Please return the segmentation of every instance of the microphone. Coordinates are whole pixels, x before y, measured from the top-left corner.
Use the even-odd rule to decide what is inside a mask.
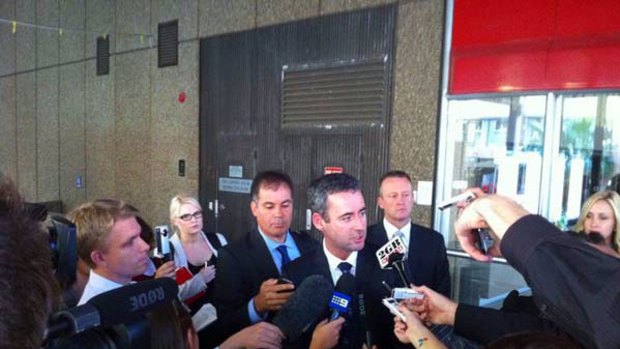
[[[388,269],[392,266],[390,262],[390,256],[396,254],[400,254],[403,256],[407,256],[407,248],[405,243],[401,237],[395,236],[385,244],[376,251],[376,256],[382,269]],[[403,257],[400,258],[403,259]]]
[[[159,278],[128,285],[103,293],[92,298],[87,303],[80,306],[55,313],[51,317],[46,330],[46,338],[54,338],[79,333],[91,328],[99,326],[106,327],[127,323],[141,319],[145,314],[154,309],[169,303],[178,296],[178,287],[175,281],[169,278]]]
[[[394,253],[389,256],[389,265],[396,269],[400,277],[402,282],[404,283],[404,287],[409,287],[410,283],[405,274],[405,270],[404,261],[405,259],[403,254],[399,253]]]
[[[332,321],[338,318],[340,314],[344,314],[348,312],[349,304],[351,300],[351,295],[354,295],[356,290],[355,279],[351,274],[347,273],[341,275],[336,284],[335,290],[331,298],[329,303],[329,307],[331,310],[329,318],[329,321]]]
[[[322,317],[326,309],[326,305],[332,295],[334,288],[331,282],[321,275],[311,275],[302,281],[295,291],[274,317],[272,323],[280,329],[290,342],[296,341],[315,323]]]
[[[358,296],[358,301],[359,311],[360,317],[361,329],[365,334],[365,342],[368,349],[372,348],[373,344],[372,335],[368,327],[365,305],[364,296],[361,292]]]

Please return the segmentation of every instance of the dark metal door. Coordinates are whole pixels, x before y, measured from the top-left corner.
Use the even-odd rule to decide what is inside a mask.
[[[392,60],[394,48],[394,27],[397,6],[391,5],[322,17],[265,28],[201,39],[200,55],[200,200],[205,207],[206,229],[224,232],[231,241],[255,226],[250,210],[249,182],[259,170],[278,169],[288,172],[294,183],[294,216],[293,229],[306,230],[306,189],[311,180],[321,175],[327,166],[336,166],[361,179],[369,212],[369,223],[376,219],[374,205],[379,177],[387,168],[388,156]],[[356,90],[368,77],[346,79],[346,75],[365,74],[378,74],[380,101],[372,107],[374,115],[368,116],[364,105],[354,101],[356,95],[364,96],[366,89]],[[301,75],[295,83],[309,91],[323,88],[324,92],[306,94],[296,100],[292,109],[287,107],[283,97],[285,74]],[[343,84],[326,81],[321,74],[332,75],[331,79],[350,81]],[[343,78],[338,78],[330,69],[345,74]],[[303,81],[314,81],[315,85],[308,87]],[[354,97],[338,97],[348,94]]]

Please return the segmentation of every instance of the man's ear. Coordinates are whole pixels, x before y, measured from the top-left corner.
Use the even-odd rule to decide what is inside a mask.
[[[251,211],[254,217],[258,216],[257,215],[258,207],[258,203],[254,200],[253,199],[250,203],[250,205]]]
[[[381,196],[377,196],[377,205],[382,209],[384,209],[384,201],[382,197]]]
[[[324,230],[325,221],[321,215],[317,212],[314,212],[312,215],[312,220],[313,224],[317,230],[322,231]]]
[[[96,266],[103,266],[106,264],[106,260],[105,256],[103,252],[97,249],[95,250],[93,250],[90,255],[91,259]]]

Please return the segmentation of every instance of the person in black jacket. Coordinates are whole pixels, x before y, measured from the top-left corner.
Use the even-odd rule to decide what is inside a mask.
[[[492,256],[503,255],[512,266],[523,275],[526,281],[533,291],[534,299],[544,318],[548,319],[587,348],[620,348],[620,259],[606,254],[565,234],[542,217],[530,214],[516,202],[506,197],[498,195],[486,195],[479,189],[470,189],[478,198],[464,207],[455,224],[455,233],[463,249],[475,259],[488,262]],[[496,242],[488,255],[483,254],[475,246],[477,235],[474,231],[479,228],[489,228],[492,236]]]
[[[292,293],[295,285],[278,283],[283,265],[314,250],[319,243],[308,234],[295,232],[290,229],[293,212],[293,186],[289,176],[279,171],[266,171],[260,173],[254,178],[251,189],[252,200],[250,206],[257,223],[257,228],[249,232],[238,240],[230,243],[218,251],[218,274],[215,280],[215,291],[213,300],[224,335],[229,335],[257,322],[270,319],[276,311],[280,309]]]
[[[433,289],[449,298],[451,286],[448,261],[443,236],[438,232],[411,222],[411,213],[414,203],[411,179],[406,172],[395,170],[384,174],[380,181],[379,195],[377,199],[377,203],[384,213],[384,219],[368,228],[367,244],[374,246],[375,250],[381,247],[396,235],[400,235],[408,247],[408,254],[405,266],[405,273],[409,281],[416,285],[424,285]],[[409,285],[392,285],[396,287]]]

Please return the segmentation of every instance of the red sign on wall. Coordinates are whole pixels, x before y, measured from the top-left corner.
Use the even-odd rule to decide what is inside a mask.
[[[329,174],[338,173],[343,173],[344,171],[343,167],[342,167],[326,166],[328,167],[324,167],[324,173],[325,175]]]

